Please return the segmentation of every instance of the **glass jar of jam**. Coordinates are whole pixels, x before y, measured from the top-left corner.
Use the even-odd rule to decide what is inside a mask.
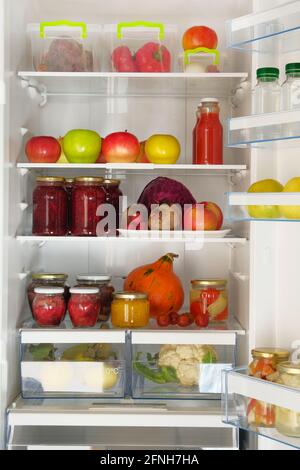
[[[81,177],[75,179],[74,188],[72,194],[72,225],[71,232],[73,236],[97,236],[97,225],[103,218],[103,216],[98,216],[97,211],[100,205],[105,204],[106,200],[106,194],[103,187],[101,186],[103,179],[96,177]]]
[[[38,236],[66,236],[68,229],[67,225],[68,217],[68,206],[67,193],[64,186],[65,182],[64,178],[54,177],[38,177],[36,181],[37,182],[37,186],[33,193],[33,221],[32,234]]]
[[[120,226],[120,199],[123,195],[122,191],[120,189],[120,180],[112,179],[104,179],[102,185],[106,193],[106,203],[109,204],[113,205],[116,211],[116,228],[118,229]]]
[[[208,316],[211,323],[228,321],[228,303],[227,280],[191,280],[190,303],[190,309],[191,313],[194,317],[201,316]]]
[[[68,201],[68,234],[71,234],[71,230],[72,210],[72,196],[74,185],[75,179],[73,178],[66,178],[65,181],[65,188],[67,193]]]
[[[150,317],[150,304],[147,295],[142,293],[122,292],[114,294],[114,299],[111,308],[111,321],[113,325],[118,328],[142,328],[148,325]]]
[[[35,293],[34,291],[36,287],[43,287],[47,288],[54,287],[59,287],[64,289],[64,298],[67,303],[69,299],[69,287],[66,283],[68,276],[67,274],[59,273],[34,273],[31,277],[31,282],[28,286],[27,291],[28,301],[32,312],[32,307],[33,301],[35,297]]]
[[[97,288],[78,287],[70,289],[71,297],[69,301],[68,308],[69,313],[72,323],[75,328],[91,328],[95,326],[99,317],[100,309],[100,302],[99,289]]]
[[[253,360],[249,366],[249,375],[256,378],[264,380],[275,381],[277,378],[277,372],[279,363],[289,360],[290,355],[289,351],[283,349],[269,348],[256,348],[252,353]],[[253,425],[259,427],[265,427],[272,428],[275,424],[275,406],[271,404],[259,401],[254,399],[250,399],[247,408],[247,416],[249,425]]]
[[[275,413],[275,421],[276,429],[281,433],[287,436],[291,437],[300,438],[300,413],[289,409],[283,408],[276,406]],[[300,364],[298,363],[286,362],[279,364],[278,368],[279,376],[277,382],[287,387],[296,389],[300,391]]]
[[[111,284],[111,277],[106,275],[86,275],[78,275],[77,278],[78,287],[95,287],[99,289],[100,293],[100,315],[99,317],[100,321],[105,322],[109,320],[111,312],[111,306],[113,299],[113,295],[115,291],[114,287]]]
[[[67,305],[64,296],[64,289],[59,287],[46,288],[44,287],[38,287],[34,289],[35,296],[32,307],[33,317],[37,324],[41,327],[55,327],[60,325],[65,318],[66,310]]]

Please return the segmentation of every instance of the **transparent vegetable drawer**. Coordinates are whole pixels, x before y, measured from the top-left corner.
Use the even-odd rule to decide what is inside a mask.
[[[104,25],[104,35],[107,54],[105,64],[105,68],[109,71],[124,73],[168,73],[174,71],[174,60],[177,56],[175,46],[176,43],[177,27],[173,25],[165,25],[161,23],[142,22],[134,22]]]
[[[21,333],[21,372],[22,394],[23,398],[123,398],[125,394],[126,380],[126,339],[125,332],[121,332],[94,330],[87,331],[79,330],[27,330],[23,329]]]
[[[235,363],[236,341],[236,333],[223,334],[223,332],[213,331],[198,332],[194,331],[185,332],[170,331],[140,332],[131,333],[132,359],[132,388],[133,398],[144,399],[219,399],[221,392],[221,380],[222,370],[229,369]]]
[[[100,57],[102,53],[102,49],[101,40],[102,30],[101,26],[95,25],[87,25],[82,22],[59,21],[57,22],[48,22],[37,24],[29,24],[27,28],[27,32],[30,37],[32,54],[33,69],[39,72],[95,72],[100,71]]]
[[[248,370],[246,367],[224,372],[223,391],[223,410],[225,423],[230,424],[244,430],[251,431],[258,434],[295,448],[300,449],[300,378],[297,378],[298,381],[297,388],[292,388],[248,376]],[[289,434],[293,430],[295,434],[299,433],[299,437],[293,437]],[[288,431],[284,434],[281,432],[284,428]]]

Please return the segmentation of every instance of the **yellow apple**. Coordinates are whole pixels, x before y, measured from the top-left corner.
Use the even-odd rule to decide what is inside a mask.
[[[283,217],[289,219],[296,220],[300,219],[300,206],[280,206],[280,209]],[[288,182],[284,188],[283,192],[288,193],[299,193],[300,191],[300,177],[297,177],[292,179]]]
[[[248,212],[250,217],[258,219],[273,219],[280,218],[281,214],[280,207],[275,205],[257,205],[253,206],[248,206]],[[248,193],[264,193],[268,192],[272,193],[283,192],[283,187],[278,181],[271,179],[263,180],[255,183],[249,188]]]
[[[69,164],[69,162],[64,152],[63,147],[63,137],[59,137],[61,138],[57,139],[59,143],[61,146],[61,155],[58,161],[57,160],[57,164]]]
[[[181,151],[181,147],[179,142],[175,136],[169,135],[162,135],[154,135],[147,140],[145,147],[145,153],[149,161],[154,164],[176,164],[180,156]]]

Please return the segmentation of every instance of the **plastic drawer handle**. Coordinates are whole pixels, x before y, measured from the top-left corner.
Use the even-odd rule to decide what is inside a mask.
[[[129,22],[119,23],[117,26],[117,35],[118,39],[122,39],[122,30],[125,28],[134,28],[142,26],[143,27],[151,29],[159,29],[159,37],[162,41],[165,37],[165,29],[164,24],[160,23],[147,22],[143,21],[139,21],[137,22]]]
[[[40,36],[41,38],[45,38],[46,36],[45,32],[45,28],[61,26],[65,26],[73,28],[81,28],[82,32],[81,33],[82,40],[87,38],[87,27],[86,23],[82,22],[73,22],[65,20],[61,21],[49,22],[42,22],[40,25]]]
[[[189,63],[189,57],[190,55],[194,55],[203,52],[203,53],[214,54],[215,56],[214,66],[215,65],[219,65],[219,61],[220,55],[218,50],[214,49],[209,49],[204,47],[200,47],[198,48],[184,51],[184,61],[185,65],[188,65]]]

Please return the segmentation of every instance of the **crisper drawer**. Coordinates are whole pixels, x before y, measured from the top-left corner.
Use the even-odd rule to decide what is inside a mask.
[[[230,369],[235,362],[236,342],[236,333],[226,334],[216,331],[194,332],[179,332],[170,331],[140,332],[131,332],[132,362],[132,390],[133,398],[140,399],[220,399],[222,371],[226,369]]]
[[[125,396],[126,378],[126,333],[121,331],[90,331],[50,330],[35,329],[37,330],[21,330],[21,374],[22,394],[23,398],[87,398],[91,397],[112,398],[121,398]]]
[[[258,434],[294,448],[300,449],[300,386],[299,382],[300,378],[296,378],[299,383],[294,385],[299,388],[292,388],[248,376],[248,370],[246,367],[230,371],[224,372],[223,391],[223,410],[225,423],[232,425],[244,430],[251,431]]]

